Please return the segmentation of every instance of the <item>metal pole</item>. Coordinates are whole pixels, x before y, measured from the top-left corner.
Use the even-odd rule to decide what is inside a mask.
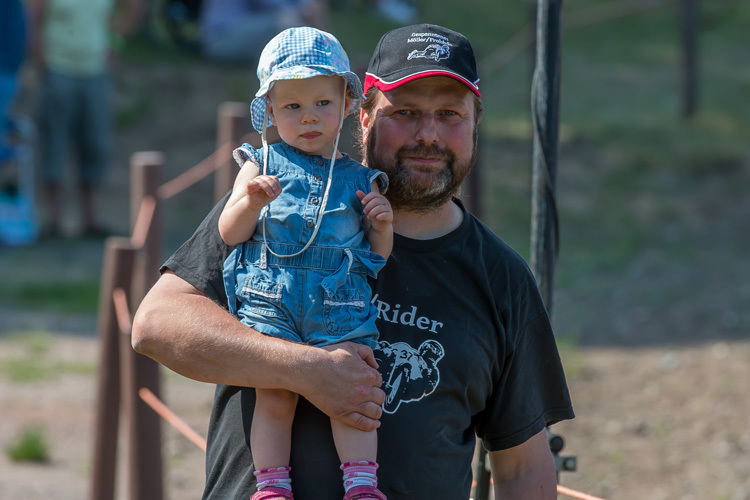
[[[561,22],[562,0],[540,0],[538,4],[537,21],[536,67],[534,73],[532,85],[533,159],[531,237],[531,251],[530,266],[535,275],[551,318],[553,309],[554,268],[559,246],[558,220],[555,193],[558,143],[561,58]]]
[[[697,48],[698,16],[698,0],[680,0],[680,7],[682,32],[683,62],[683,115],[688,118],[692,116],[696,110],[697,106],[697,83],[698,63]]]
[[[487,500],[490,496],[490,483],[491,477],[488,454],[484,446],[480,444],[478,456],[474,473],[477,484],[475,494],[477,500]]]
[[[483,194],[482,196],[483,187],[482,162],[478,154],[470,174],[465,182],[468,182],[468,208],[470,212],[474,214],[477,218],[482,219],[484,214],[483,209]]]

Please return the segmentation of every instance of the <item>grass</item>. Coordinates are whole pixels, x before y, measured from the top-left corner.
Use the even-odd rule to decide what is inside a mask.
[[[93,375],[96,373],[96,367],[93,363],[81,362],[73,362],[56,360],[52,362],[34,357],[28,356],[23,357],[4,359],[0,373],[3,377],[15,382],[37,382],[51,380],[66,374]]]
[[[15,382],[37,382],[51,380],[65,374],[86,375],[92,375],[96,373],[96,365],[90,362],[61,360],[52,357],[55,338],[51,333],[37,331],[8,333],[3,340],[6,346],[16,346],[20,347],[17,354],[3,356],[0,360],[0,377]]]
[[[30,427],[23,430],[22,434],[18,437],[16,441],[9,445],[6,449],[7,456],[14,462],[47,462],[49,459],[49,447],[46,438],[42,429],[34,427]]]
[[[99,281],[97,276],[87,278],[83,278],[67,281],[41,282],[28,282],[17,284],[0,284],[0,299],[7,304],[22,308],[35,308],[53,312],[82,313],[93,313],[97,311],[99,296]]]
[[[671,1],[651,2],[653,8],[585,25],[577,22],[616,1],[569,0],[563,6],[561,98],[557,191],[561,236],[561,252],[556,269],[556,293],[578,297],[609,296],[641,268],[658,269],[664,276],[684,276],[682,269],[706,268],[705,245],[720,245],[725,258],[749,246],[740,233],[713,236],[722,241],[706,241],[708,228],[731,227],[732,206],[740,206],[750,187],[750,148],[746,140],[750,135],[750,68],[746,63],[747,23],[750,19],[750,4],[735,1],[701,3],[697,113],[688,119],[682,115],[682,55],[678,2]],[[446,25],[468,35],[475,47],[485,110],[480,146],[485,222],[525,257],[530,256],[531,168],[530,80],[533,56],[530,44],[498,68],[491,57],[530,21],[530,3],[466,1],[459,8],[444,0],[419,3],[425,21]],[[367,54],[387,26],[375,21],[363,29],[359,23],[335,18],[333,30],[346,46]],[[690,284],[674,279],[650,284],[651,291],[636,298],[650,306],[669,307],[696,293]],[[559,324],[562,330],[598,330],[602,325],[587,324],[585,311],[567,311]],[[570,335],[574,343],[586,335]]]

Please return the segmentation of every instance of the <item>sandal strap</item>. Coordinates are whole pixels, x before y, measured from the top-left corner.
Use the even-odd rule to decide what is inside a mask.
[[[347,491],[344,497],[344,500],[387,500],[386,496],[378,489],[372,486],[360,485],[362,486],[356,486]]]
[[[253,494],[250,498],[250,500],[262,500],[271,499],[279,497],[282,497],[289,500],[293,500],[294,498],[292,492],[284,488],[269,486]]]

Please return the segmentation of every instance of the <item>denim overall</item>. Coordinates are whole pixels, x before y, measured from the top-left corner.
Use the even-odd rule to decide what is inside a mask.
[[[302,152],[282,142],[269,145],[267,174],[278,176],[283,193],[268,205],[264,222],[262,216],[251,239],[235,248],[224,263],[224,280],[230,311],[241,319],[243,323],[263,333],[288,340],[319,346],[346,341],[354,341],[374,347],[377,337],[375,322],[377,310],[371,303],[371,291],[367,281],[368,276],[375,277],[387,260],[371,251],[362,223],[363,209],[355,194],[357,190],[369,193],[372,180],[378,180],[382,193],[387,187],[387,176],[383,172],[366,168],[345,155],[336,160],[331,188],[321,226],[312,244],[299,255],[284,257],[299,252],[312,236],[327,180],[331,160]],[[245,143],[233,153],[240,166],[250,159],[263,166],[262,151]]]

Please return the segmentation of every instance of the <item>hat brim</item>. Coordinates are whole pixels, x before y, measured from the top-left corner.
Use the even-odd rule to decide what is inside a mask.
[[[331,67],[325,66],[294,66],[275,71],[266,81],[256,93],[256,96],[251,103],[251,117],[253,128],[260,133],[265,128],[272,126],[270,117],[266,116],[266,121],[264,125],[264,117],[266,114],[266,97],[272,86],[275,81],[286,80],[306,79],[318,76],[340,76],[347,80],[350,98],[358,100],[362,98],[363,93],[361,81],[357,75],[350,71],[338,71]]]
[[[374,86],[383,92],[395,89],[410,82],[427,77],[444,76],[452,78],[467,86],[477,97],[481,96],[477,82],[472,82],[458,74],[453,72],[436,70],[432,68],[421,70],[411,68],[409,72],[405,72],[401,75],[393,76],[387,81],[380,79],[376,76],[370,73],[366,74],[364,85],[364,92],[368,91],[370,87]]]

